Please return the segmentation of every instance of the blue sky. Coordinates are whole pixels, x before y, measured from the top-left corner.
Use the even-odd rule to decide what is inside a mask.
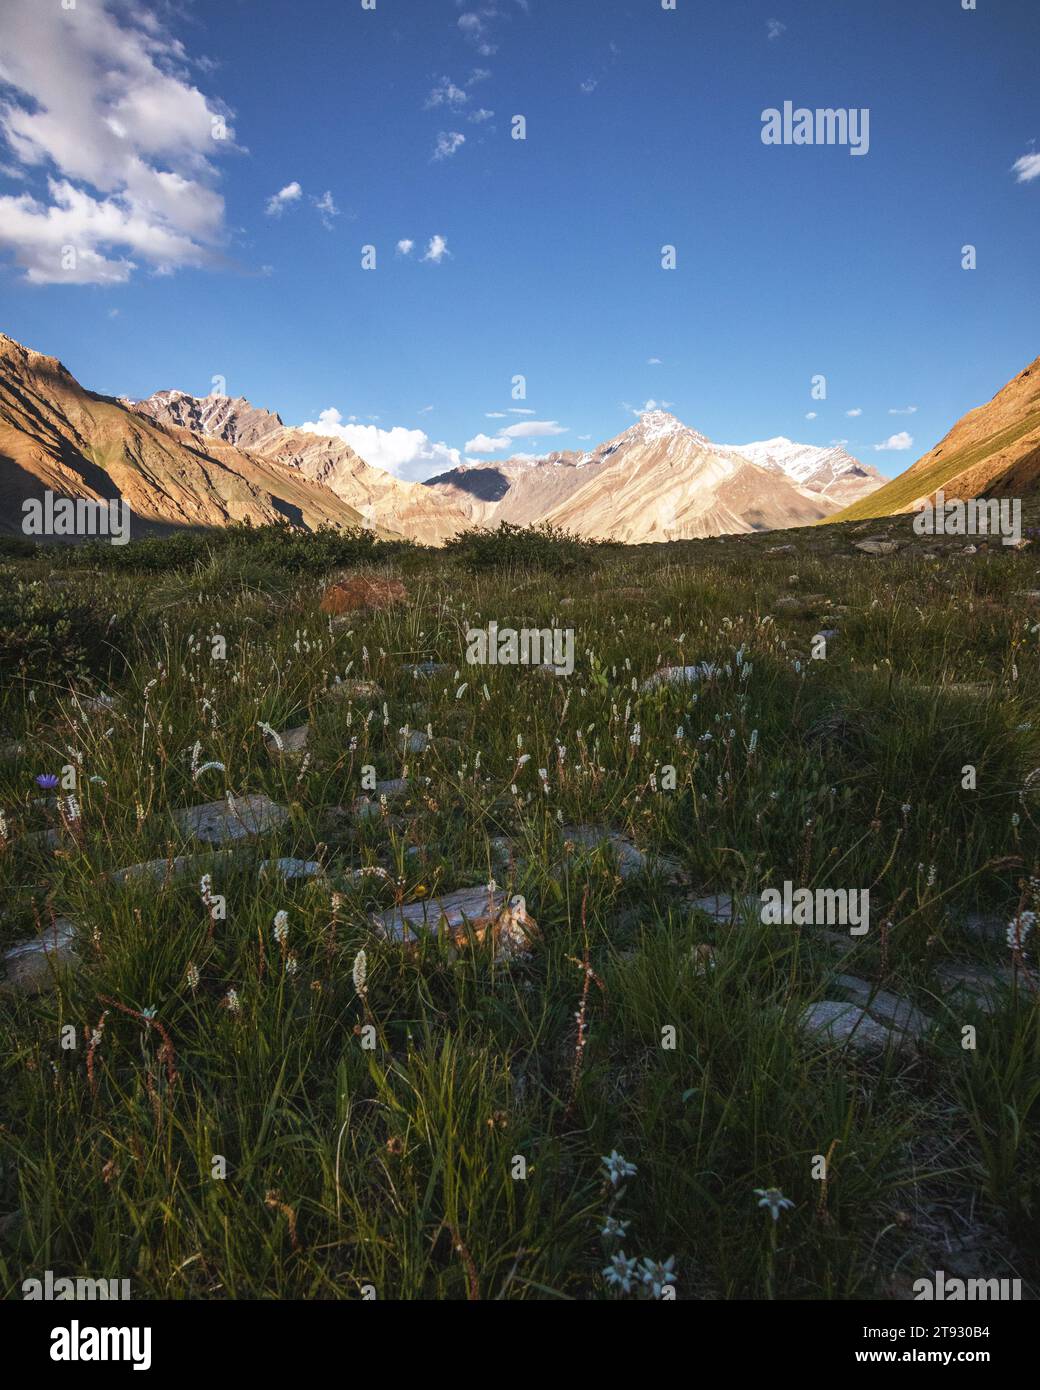
[[[482,458],[586,446],[619,433],[651,399],[721,443],[784,435],[818,445],[837,439],[889,475],[900,471],[1040,352],[1040,123],[1035,74],[1040,8],[1033,0],[879,0],[677,0],[674,12],[654,0],[406,0],[277,0],[163,3],[5,0],[0,11],[0,328],[58,357],[91,389],[137,397],[168,386],[205,394],[215,378],[291,423],[331,421],[369,458],[409,477],[427,476],[489,445]],[[845,146],[764,146],[761,112],[789,100],[799,107],[870,108],[870,152],[857,158]],[[961,269],[961,247],[977,246],[978,269]],[[815,374],[827,376],[827,400],[809,398]],[[677,269],[661,269],[662,245],[676,246]],[[527,118],[527,140],[510,138],[515,114]],[[362,246],[376,246],[376,270],[361,269]],[[510,395],[516,374],[527,377],[526,400]],[[213,139],[213,117],[222,118],[229,138]],[[60,258],[68,244],[79,250],[71,270]],[[903,434],[904,449],[875,448]]]

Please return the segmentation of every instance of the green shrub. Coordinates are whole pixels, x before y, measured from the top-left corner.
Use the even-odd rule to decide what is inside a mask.
[[[568,573],[590,568],[594,562],[597,543],[580,538],[548,523],[526,528],[502,522],[497,529],[475,528],[460,533],[447,542],[445,549],[471,573],[514,567]]]
[[[37,681],[65,682],[82,676],[107,674],[120,653],[111,640],[112,614],[91,600],[77,599],[50,581],[25,581],[17,578],[12,570],[0,570],[0,684],[17,677]]]

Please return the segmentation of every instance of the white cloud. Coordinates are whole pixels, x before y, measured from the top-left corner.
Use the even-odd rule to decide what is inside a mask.
[[[584,94],[590,94],[595,91],[599,84],[598,79],[590,77],[581,82],[580,89]]]
[[[428,244],[427,249],[422,258],[424,262],[439,264],[445,257],[450,256],[445,238],[438,234],[434,234]]]
[[[632,407],[626,404],[625,409],[635,416],[641,416],[644,414],[668,409],[675,403],[665,400],[658,401],[653,399],[648,399],[642,406]]]
[[[483,454],[494,452],[508,448],[510,444],[510,439],[504,435],[492,437],[484,433],[480,433],[464,445],[465,453]]]
[[[409,239],[402,239],[397,242],[396,250],[399,255],[407,256],[412,253],[415,244],[413,240]]]
[[[482,57],[492,56],[497,50],[497,45],[492,43],[488,35],[488,29],[485,19],[495,17],[496,11],[489,9],[481,12],[467,11],[459,17],[458,26],[466,39],[474,45]]]
[[[485,418],[492,419],[503,419],[508,418],[506,412],[485,412]]]
[[[386,430],[373,425],[353,423],[353,417],[345,422],[339,410],[329,407],[320,413],[317,421],[304,423],[299,428],[306,432],[321,436],[341,439],[369,464],[408,480],[417,481],[458,466],[461,461],[460,451],[440,442],[434,442],[421,430],[398,427]]]
[[[467,87],[472,87],[491,78],[492,74],[490,70],[478,67],[474,69],[466,83]]]
[[[31,283],[118,283],[130,277],[137,255],[164,274],[182,266],[218,265],[225,236],[224,200],[212,187],[218,176],[215,157],[235,146],[228,107],[200,92],[190,76],[190,60],[182,44],[170,36],[155,17],[105,0],[71,9],[32,0],[3,0],[0,11],[0,130],[19,169],[47,174],[47,198],[0,196],[0,248],[10,251]]]
[[[811,411],[805,414],[805,420],[814,420],[818,418],[818,414],[814,411]]]
[[[292,181],[268,199],[265,208],[266,216],[280,216],[284,210],[300,200],[302,196],[302,189],[300,183],[296,181]]]
[[[481,108],[469,114],[468,119],[470,123],[477,124],[481,124],[493,118],[495,114],[494,111],[485,108]]]
[[[894,408],[889,410],[888,413],[895,416],[906,415],[911,415],[917,412],[918,408],[916,405],[911,405],[904,408]]]
[[[452,157],[467,139],[463,133],[454,132],[439,132],[431,162],[440,161]]]
[[[787,26],[779,20],[772,19],[767,22],[767,34],[770,41],[779,39],[786,30]]]
[[[876,451],[905,451],[913,446],[913,438],[906,430],[890,436],[885,442],[873,446]]]
[[[1012,167],[1012,171],[1017,175],[1017,182],[1022,183],[1029,182],[1040,177],[1040,153],[1030,153],[1020,157]]]
[[[518,422],[505,428],[501,433],[509,439],[520,438],[532,438],[550,435],[557,435],[568,432],[567,428],[561,426],[555,421],[547,421],[527,420]]]
[[[862,408],[854,408],[846,411],[845,413],[848,418],[857,418],[863,415]]]
[[[537,412],[530,408],[509,408],[508,413],[516,415],[533,415]]]
[[[652,357],[647,360],[647,365],[662,365],[662,359],[656,357]]]
[[[336,205],[331,191],[327,190],[318,198],[312,196],[312,203],[320,215],[323,223],[327,230],[332,230],[332,219],[340,215],[340,211]]]
[[[436,84],[431,91],[425,103],[425,110],[446,105],[457,109],[465,104],[469,99],[468,93],[453,83],[449,77],[443,76]]]

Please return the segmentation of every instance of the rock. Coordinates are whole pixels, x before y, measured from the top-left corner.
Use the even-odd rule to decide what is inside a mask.
[[[265,735],[265,744],[270,755],[275,761],[298,761],[305,755],[310,734],[310,724],[306,723],[296,727]]]
[[[907,1044],[906,1034],[891,1029],[873,1019],[865,1010],[853,1004],[824,1000],[808,1006],[799,1018],[802,1030],[820,1040],[851,1047],[862,1052],[881,1050],[891,1047],[901,1051]]]
[[[427,678],[446,673],[452,669],[449,664],[426,661],[416,665],[412,665],[404,667],[414,678]]]
[[[854,543],[854,548],[863,553],[875,556],[892,554],[900,549],[899,543],[883,539],[872,539]]]
[[[432,738],[423,731],[412,730],[406,734],[401,733],[399,742],[403,753],[409,754],[422,754],[431,749],[444,752],[461,746],[458,741],[447,737],[440,736]]]
[[[710,679],[718,674],[719,668],[711,663],[704,662],[695,665],[666,667],[656,672],[642,684],[641,689],[645,692],[663,685],[677,685],[692,684],[704,679]]]
[[[766,553],[775,554],[782,554],[795,552],[796,547],[792,544],[786,544],[784,545],[768,547]]]
[[[395,579],[385,580],[356,576],[335,583],[326,590],[320,602],[321,611],[331,614],[340,614],[368,610],[382,610],[408,600],[408,593],[403,583]]]
[[[833,977],[833,983],[847,993],[876,1019],[885,1025],[916,1038],[924,1036],[933,1026],[931,1019],[904,997],[882,989],[876,989],[867,981],[853,975],[840,974]]]
[[[840,933],[825,929],[821,929],[815,933],[813,939],[818,941],[839,955],[846,955],[855,948],[855,939]]]
[[[1010,908],[1002,915],[990,912],[978,911],[968,913],[959,923],[963,930],[972,936],[982,941],[1006,943],[1008,923],[1014,915],[1014,908]]]
[[[219,844],[269,832],[282,826],[289,818],[288,811],[264,795],[246,795],[233,801],[223,800],[181,810],[175,813],[175,820],[183,833],[206,843]]]
[[[6,970],[6,977],[0,983],[0,987],[8,992],[34,995],[54,987],[58,973],[74,966],[76,958],[74,948],[75,924],[68,918],[60,917],[35,937],[9,948],[0,959]]]
[[[629,835],[605,827],[594,826],[567,826],[562,829],[561,834],[565,842],[572,842],[576,847],[592,852],[605,845],[616,861],[618,873],[624,881],[648,872],[651,868],[673,880],[682,874],[682,865],[671,856],[657,856],[652,862],[635,845]]]
[[[12,740],[0,744],[0,760],[6,761],[24,757],[26,754],[26,746],[23,742]]]
[[[15,843],[21,848],[36,849],[51,852],[59,848],[63,843],[70,842],[70,838],[67,834],[63,826],[22,834]]]
[[[686,909],[703,913],[712,918],[716,923],[729,925],[740,918],[753,914],[757,915],[758,903],[752,896],[737,900],[736,905],[731,895],[720,893],[691,899],[683,905]]]
[[[315,699],[352,700],[375,699],[383,699],[384,691],[375,683],[371,681],[349,679],[333,685],[317,693]]]
[[[270,872],[279,875],[287,881],[324,877],[324,870],[321,864],[315,861],[308,861],[297,858],[288,857],[262,861],[260,867],[260,873]]]
[[[996,1011],[1015,984],[1015,969],[1011,966],[991,966],[974,963],[947,962],[937,966],[935,971],[947,1003],[962,999],[988,1014]]]
[[[503,893],[479,887],[457,891],[374,915],[373,922],[379,934],[390,941],[413,946],[421,936],[445,931],[457,947],[467,947],[473,938],[479,945],[491,936],[496,960],[509,960],[529,953],[541,934],[536,923],[527,912],[524,897],[515,896],[507,900]]]

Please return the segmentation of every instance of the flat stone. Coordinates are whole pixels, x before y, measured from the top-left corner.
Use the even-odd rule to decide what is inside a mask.
[[[853,950],[856,943],[853,938],[827,929],[821,929],[814,934],[813,939],[819,941],[837,954],[844,955]]]
[[[740,898],[735,904],[731,895],[720,893],[691,899],[684,905],[687,909],[704,913],[720,924],[730,924],[739,918],[757,910],[757,900],[751,897]]]
[[[619,875],[624,881],[655,869],[672,880],[682,874],[682,865],[671,856],[655,856],[651,859],[636,847],[629,835],[605,827],[594,826],[565,826],[560,833],[564,841],[572,842],[576,847],[593,852],[605,845],[616,860]]]
[[[962,920],[960,924],[966,932],[980,940],[1005,943],[1008,923],[1014,914],[1013,909],[1003,915],[980,911],[968,913]]]
[[[274,760],[297,761],[302,758],[306,751],[310,735],[310,723],[277,732],[277,738],[271,734],[265,735],[265,743],[268,752]]]
[[[76,928],[71,919],[60,917],[35,937],[11,947],[0,956],[0,961],[6,970],[6,977],[0,981],[0,987],[6,991],[30,995],[39,993],[54,987],[57,975],[75,964],[74,940]]]
[[[426,661],[415,665],[407,666],[403,668],[416,678],[427,678],[446,673],[452,669],[449,664]]]
[[[288,811],[263,794],[235,798],[233,802],[221,800],[175,812],[175,819],[182,832],[206,843],[218,844],[267,833],[282,826],[289,818]]]
[[[273,872],[288,881],[324,877],[324,870],[321,864],[315,861],[308,861],[297,858],[287,857],[271,860],[265,860],[260,864],[260,873]]]
[[[947,962],[937,966],[935,972],[948,1003],[959,997],[971,1003],[987,1014],[995,1012],[1013,987],[1015,980],[1015,969],[1011,966],[992,966],[968,962],[963,963]]]
[[[355,679],[349,679],[337,683],[316,694],[315,699],[348,700],[379,699],[383,698],[384,692],[377,684],[371,681]]]
[[[891,554],[900,549],[899,543],[888,540],[873,539],[854,543],[854,548],[863,553],[875,556]]]
[[[645,692],[663,685],[678,686],[697,683],[702,680],[709,679],[718,674],[719,668],[711,663],[705,662],[693,665],[665,667],[656,672],[643,682],[641,689]]]
[[[495,959],[506,960],[529,953],[540,934],[537,924],[527,913],[525,900],[518,896],[507,899],[503,892],[479,887],[458,890],[374,915],[373,924],[384,939],[404,945],[415,944],[422,936],[446,932],[457,947],[466,947],[472,938],[481,943],[490,936],[493,942]]]
[[[833,979],[833,983],[852,996],[855,1001],[883,1024],[915,1037],[921,1037],[931,1030],[933,1020],[903,997],[883,989],[875,989],[869,982],[850,974],[838,974]]]
[[[850,1046],[855,1050],[864,1052],[883,1050],[891,1046],[901,1051],[906,1045],[906,1035],[877,1021],[855,1004],[825,1000],[807,1006],[800,1018],[801,1029],[816,1039],[844,1046]]]

